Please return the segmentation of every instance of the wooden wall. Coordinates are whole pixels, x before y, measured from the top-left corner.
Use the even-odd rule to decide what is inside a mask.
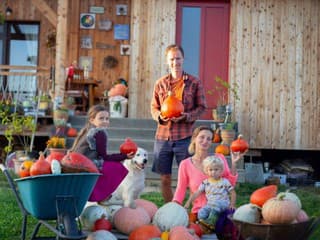
[[[61,66],[64,68],[70,65],[73,60],[79,60],[79,56],[93,56],[93,70],[90,74],[90,77],[102,82],[96,90],[96,96],[99,97],[106,90],[110,88],[113,82],[119,78],[123,78],[128,81],[129,79],[129,56],[124,56],[120,55],[120,45],[131,43],[127,40],[115,40],[113,28],[109,31],[101,30],[98,29],[98,22],[103,19],[107,19],[111,20],[113,24],[130,24],[130,0],[68,0],[67,16],[61,16],[67,18],[67,44],[64,62]],[[40,35],[39,66],[50,66],[56,61],[50,54],[46,46],[47,35],[56,30],[56,25],[52,24],[48,19],[50,11],[40,12],[44,10],[43,4],[48,5],[56,16],[52,17],[56,20],[58,13],[58,0],[9,0],[9,6],[13,9],[13,14],[6,19],[8,20],[31,21],[40,21]],[[80,29],[79,25],[80,13],[89,13],[90,6],[102,6],[106,11],[102,14],[96,14],[96,29]],[[115,57],[118,61],[118,65],[111,69],[104,67],[103,62],[104,58],[110,55]],[[80,40],[82,36],[90,36],[92,40],[93,49],[80,48]],[[128,13],[125,17],[116,15],[116,4],[126,4],[128,7]],[[0,9],[6,9],[6,1],[0,1]]]
[[[229,81],[238,83],[240,87],[239,92],[241,100],[233,103],[235,112],[233,117],[239,124],[239,129],[249,141],[251,148],[274,149],[299,149],[320,150],[320,16],[320,2],[316,0],[231,0],[229,75]],[[66,66],[73,60],[81,56],[94,56],[94,69],[91,76],[103,82],[97,91],[97,95],[103,90],[108,89],[113,81],[120,77],[125,78],[129,83],[129,108],[128,113],[130,118],[151,118],[150,111],[150,100],[154,83],[159,77],[166,73],[164,51],[166,46],[175,42],[176,14],[176,0],[69,0],[68,13],[68,36],[66,60]],[[113,31],[87,30],[80,30],[78,24],[80,12],[88,12],[91,5],[105,6],[105,13],[97,16],[97,20],[104,17],[109,18],[115,23],[127,23],[131,25],[130,41],[117,41],[113,39]],[[39,65],[50,66],[48,51],[45,47],[46,34],[54,27],[44,15],[40,13],[30,0],[9,0],[14,13],[11,18],[21,20],[39,20],[41,24],[41,44]],[[102,65],[103,58],[109,55],[113,55],[120,61],[115,69],[104,69]],[[80,35],[92,35],[94,45],[93,49],[81,49],[79,45]],[[128,16],[115,16],[115,4],[129,4]],[[131,56],[120,56],[120,47],[122,43],[131,43]],[[44,0],[53,10],[57,11],[56,0]],[[94,46],[99,42],[106,44],[111,48],[100,49]],[[0,1],[0,8],[5,10],[4,1]]]
[[[255,148],[286,149],[307,149],[320,150],[320,58],[320,2],[316,0],[238,0],[233,0],[231,7],[230,58],[229,66],[231,82],[236,81],[240,87],[240,101],[235,103],[235,118],[239,123],[239,129],[249,140],[251,146]]]

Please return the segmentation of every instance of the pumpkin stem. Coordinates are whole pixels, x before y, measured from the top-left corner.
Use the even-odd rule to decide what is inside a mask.
[[[241,134],[239,134],[238,137],[238,139],[243,139],[243,135]]]

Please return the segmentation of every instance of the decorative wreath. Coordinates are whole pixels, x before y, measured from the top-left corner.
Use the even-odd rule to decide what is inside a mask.
[[[108,56],[104,58],[104,67],[109,68],[113,68],[117,66],[118,65],[118,61],[115,57],[111,56]]]

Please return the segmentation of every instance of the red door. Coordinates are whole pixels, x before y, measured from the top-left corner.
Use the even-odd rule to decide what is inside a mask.
[[[184,48],[185,54],[185,62],[184,67],[185,71],[200,78],[204,85],[208,108],[200,119],[212,119],[212,108],[215,108],[219,97],[223,95],[227,97],[227,89],[220,90],[220,94],[210,93],[210,90],[214,90],[218,85],[215,80],[217,76],[228,81],[228,65],[229,43],[229,21],[230,3],[216,3],[213,1],[186,1],[179,1],[177,5],[177,42]]]

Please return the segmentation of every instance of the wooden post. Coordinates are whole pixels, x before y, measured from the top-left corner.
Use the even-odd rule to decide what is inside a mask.
[[[68,1],[62,0],[58,0],[57,15],[57,29],[56,48],[55,71],[55,99],[60,98],[63,100],[65,88],[65,64],[66,56],[67,48],[66,50],[67,42],[67,17]]]

